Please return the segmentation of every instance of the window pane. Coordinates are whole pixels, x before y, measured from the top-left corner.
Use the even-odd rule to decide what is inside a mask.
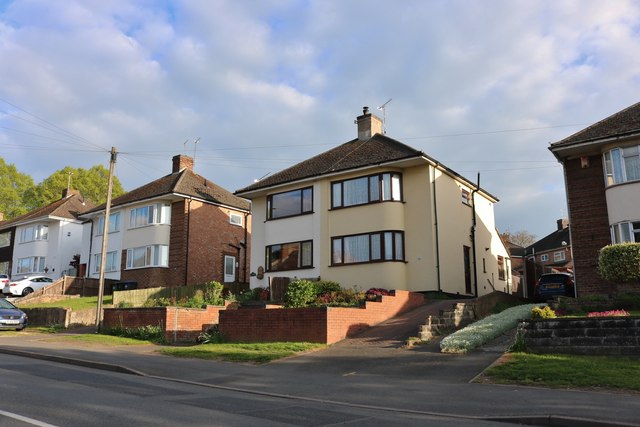
[[[348,206],[368,203],[368,178],[366,177],[345,181],[343,183],[343,188],[344,206]]]
[[[302,189],[302,212],[311,212],[313,209],[313,195],[312,188]]]
[[[338,183],[333,183],[332,186],[332,207],[341,207],[342,205],[342,183],[340,182]]]
[[[312,266],[312,244],[311,240],[306,242],[301,243],[301,266],[304,267],[308,267]]]
[[[629,223],[621,223],[620,226],[621,238],[621,242],[631,242],[631,235],[630,230]]]
[[[7,232],[0,234],[0,248],[9,246],[11,241],[11,232]]]
[[[606,186],[614,184],[613,171],[613,169],[610,152],[606,152],[604,156],[604,162],[606,181]]]
[[[282,245],[281,256],[281,262],[280,269],[294,269],[299,268],[300,264],[300,247],[299,243],[291,243]]]
[[[332,245],[332,263],[336,264],[341,263],[343,259],[342,254],[342,239],[334,239]]]
[[[632,224],[634,240],[635,243],[640,243],[640,222],[636,222],[632,223]]]
[[[391,197],[391,175],[387,173],[382,175],[382,200],[386,201],[388,200],[392,200]]]
[[[404,260],[403,247],[403,234],[399,232],[395,232],[394,234],[395,240],[394,238],[395,246],[395,255],[394,259],[400,261]]]
[[[623,149],[624,162],[627,181],[640,179],[640,159],[638,156],[638,147],[634,146]]]
[[[401,199],[401,193],[400,176],[396,174],[392,174],[392,200],[396,201],[400,201]]]
[[[301,214],[301,192],[299,191],[277,194],[272,196],[271,211],[271,218],[277,218]]]
[[[352,263],[369,261],[369,235],[361,235],[359,236],[352,236],[343,238],[344,242],[344,263]]]
[[[233,276],[235,273],[235,258],[230,256],[225,256],[225,261],[224,266],[225,264],[224,271],[225,269],[224,274],[228,276]]]
[[[145,266],[145,262],[146,248],[134,248],[132,251],[133,255],[132,266],[135,267],[143,267]]]
[[[384,245],[385,249],[384,258],[386,260],[392,260],[393,258],[393,233],[391,232],[385,232],[384,235]]]
[[[377,175],[369,178],[369,197],[372,202],[381,200],[380,199],[380,187],[379,176]]]
[[[622,168],[621,153],[619,149],[615,149],[611,151],[612,160],[614,171],[614,179],[615,183],[619,183],[623,182]]]
[[[381,235],[379,234],[373,234],[370,236],[371,248],[371,260],[380,260],[381,258]]]

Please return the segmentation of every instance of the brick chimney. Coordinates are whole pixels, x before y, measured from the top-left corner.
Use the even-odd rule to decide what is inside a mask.
[[[194,162],[193,158],[185,155],[177,155],[172,158],[173,165],[172,169],[172,173],[176,173],[185,168],[191,171],[193,171]]]
[[[377,133],[379,134],[383,134],[383,124],[382,119],[370,113],[369,112],[369,108],[365,106],[363,109],[363,115],[357,117],[356,122],[358,130],[358,140],[367,140]]]
[[[558,219],[557,222],[557,227],[558,231],[561,231],[569,226],[569,222],[567,218],[562,218],[564,219]]]

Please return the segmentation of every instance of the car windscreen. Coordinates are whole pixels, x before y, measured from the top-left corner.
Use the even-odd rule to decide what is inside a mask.
[[[16,307],[11,303],[5,299],[4,298],[0,298],[0,308],[9,309],[15,309]]]
[[[567,280],[568,276],[559,274],[554,274],[556,275],[546,275],[541,277],[540,279],[540,283],[565,283]]]

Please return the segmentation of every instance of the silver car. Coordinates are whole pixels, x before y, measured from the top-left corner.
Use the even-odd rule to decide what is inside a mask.
[[[27,315],[10,302],[3,298],[0,298],[0,330],[13,329],[20,331],[26,327],[28,322]]]

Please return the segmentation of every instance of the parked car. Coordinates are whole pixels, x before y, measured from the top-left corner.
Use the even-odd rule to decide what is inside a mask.
[[[10,329],[21,330],[27,326],[28,320],[27,315],[6,299],[0,299],[0,330]]]
[[[50,284],[54,281],[50,278],[45,276],[32,276],[30,277],[23,277],[21,280],[11,281],[4,286],[2,290],[3,294],[15,296],[25,296]]]
[[[5,274],[0,274],[0,288],[3,288],[10,280],[10,279],[9,275]]]
[[[540,276],[535,286],[534,292],[534,296],[537,301],[545,301],[554,297],[555,296],[559,296],[574,297],[575,295],[573,276],[568,273],[548,273]]]

